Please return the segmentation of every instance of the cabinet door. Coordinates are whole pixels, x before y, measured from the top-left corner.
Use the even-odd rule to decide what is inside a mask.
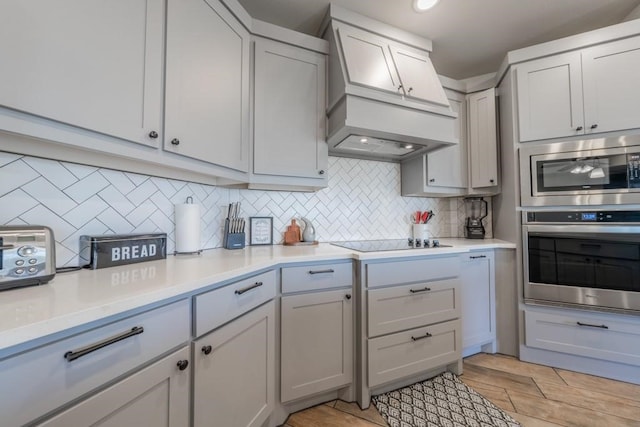
[[[353,350],[352,300],[350,289],[281,297],[281,400],[285,402],[343,386],[352,382],[353,372],[352,360]]]
[[[461,294],[462,300],[462,332],[463,348],[478,345],[486,344],[491,341],[495,340],[495,278],[493,252],[473,252],[462,256],[461,271],[462,290]]]
[[[123,380],[96,394],[43,423],[38,425],[45,427],[91,426],[97,425],[105,427],[138,426],[152,426],[185,427],[189,425],[190,369],[184,368],[184,363],[188,368],[189,358],[189,349],[185,347],[144,369],[129,376]],[[181,370],[178,364],[183,364]]]
[[[297,177],[324,178],[327,167],[327,145],[325,141],[325,90],[326,60],[325,55],[273,41],[257,39],[255,43],[254,128],[254,173]]]
[[[427,173],[426,186],[462,188],[466,188],[468,184],[468,178],[466,124],[466,103],[463,95],[459,95],[451,93],[448,98],[453,111],[458,114],[455,127],[455,136],[460,142],[451,147],[444,148],[427,154]]]
[[[0,81],[0,105],[16,110],[142,144],[155,145],[156,139],[149,136],[151,132],[161,132],[162,90],[162,46],[164,14],[163,0],[123,0],[107,1],[65,0],[53,2],[45,0],[27,1],[7,0],[0,7],[0,53],[2,57],[2,77]]]
[[[517,66],[516,70],[520,142],[584,134],[582,85],[580,52],[571,52],[525,63]]]
[[[440,105],[449,107],[449,103],[447,97],[437,76],[437,74],[427,53],[391,45],[392,56],[405,94],[410,97],[416,98]]]
[[[640,127],[640,115],[638,109],[640,93],[640,36],[586,49],[582,52],[585,128],[587,133],[621,130]]]
[[[249,33],[218,0],[168,0],[165,117],[165,135],[164,148],[169,151],[210,163],[246,172],[248,167],[249,93]]]
[[[469,163],[471,171],[471,177],[470,184],[471,188],[493,187],[498,185],[498,156],[495,96],[495,88],[468,95],[468,129]]]
[[[392,59],[387,40],[367,32],[343,25],[339,25],[337,31],[347,71],[347,78],[350,83],[372,87],[395,93],[401,92],[400,82]]]
[[[257,427],[262,425],[272,412],[274,403],[274,381],[275,303],[271,301],[194,342],[193,346],[194,372],[193,420],[194,427],[217,426]]]

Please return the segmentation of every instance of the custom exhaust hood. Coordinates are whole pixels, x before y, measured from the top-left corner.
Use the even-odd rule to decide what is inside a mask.
[[[329,75],[328,141],[330,154],[339,156],[400,161],[419,154],[459,143],[455,133],[455,119],[458,115],[453,112],[429,56],[432,46],[431,41],[389,26],[332,4],[323,24],[323,37],[330,42]]]

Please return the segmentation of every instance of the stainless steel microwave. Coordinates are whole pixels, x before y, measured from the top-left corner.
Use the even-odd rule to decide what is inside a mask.
[[[616,204],[640,204],[640,135],[549,143],[522,146],[519,153],[521,176],[521,206],[579,206]]]

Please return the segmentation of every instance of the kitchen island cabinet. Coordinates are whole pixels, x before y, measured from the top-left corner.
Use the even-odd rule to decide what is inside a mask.
[[[219,0],[169,0],[167,12],[167,36],[165,114],[165,127],[164,150],[242,172],[247,172],[249,163],[249,78],[250,36],[248,31]]]
[[[326,141],[326,54],[322,52],[328,50],[327,42],[319,40],[305,40],[309,46],[314,47],[321,52],[255,36],[254,51],[254,80],[253,95],[254,99],[253,156],[253,172],[250,178],[250,187],[271,189],[278,188],[308,188],[316,190],[328,186],[328,149]],[[263,22],[262,27],[269,28]]]
[[[283,275],[281,307],[281,402],[288,402],[350,385],[353,379],[353,267],[350,263],[313,265],[301,267],[288,267],[282,269]]]
[[[530,61],[516,65],[519,135],[521,142],[624,130],[640,127],[640,119],[636,112],[637,100],[640,95],[640,83],[637,78],[640,73],[640,37],[636,36],[599,45]]]

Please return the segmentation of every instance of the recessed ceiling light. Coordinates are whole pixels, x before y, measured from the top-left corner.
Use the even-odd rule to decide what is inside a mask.
[[[413,0],[413,5],[414,9],[418,12],[422,12],[427,10],[433,7],[437,4],[439,0]]]
[[[360,139],[360,142],[363,143],[367,143],[368,141],[368,139],[363,137],[363,138]]]

